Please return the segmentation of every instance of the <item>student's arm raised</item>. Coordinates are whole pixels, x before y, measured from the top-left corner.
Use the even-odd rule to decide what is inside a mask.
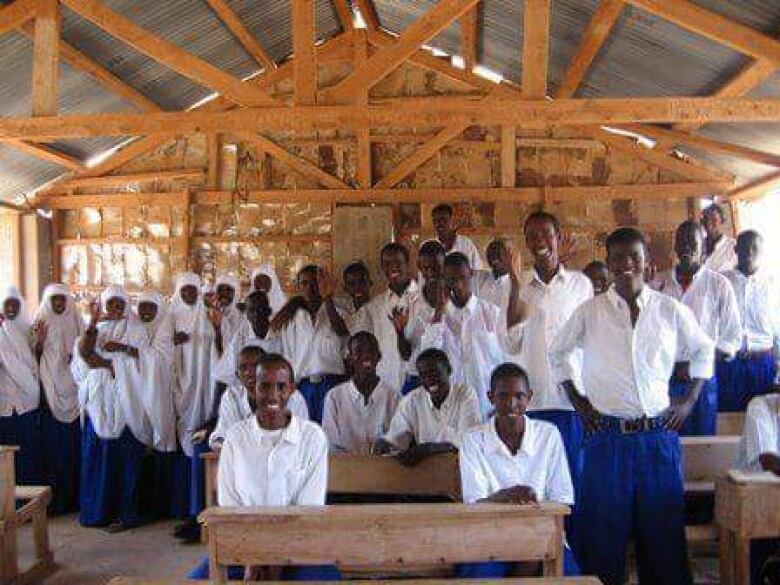
[[[317,272],[317,281],[319,290],[322,297],[331,326],[335,333],[340,337],[349,337],[349,330],[334,303],[333,296],[337,286],[335,278],[324,268],[320,268]]]
[[[507,330],[526,321],[529,315],[529,309],[527,303],[520,298],[522,268],[522,259],[520,254],[512,249],[508,246],[503,246],[500,252],[505,265],[509,267],[509,278],[510,286],[507,309],[506,322]]]

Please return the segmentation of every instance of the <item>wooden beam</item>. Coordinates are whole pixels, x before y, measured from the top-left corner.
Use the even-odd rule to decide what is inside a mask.
[[[524,99],[542,99],[546,96],[547,90],[548,61],[549,53],[550,17],[551,0],[525,0],[524,4],[523,25],[522,74],[522,90]]]
[[[316,103],[317,87],[317,69],[315,43],[315,12],[313,0],[292,0],[293,32],[293,61],[294,103],[298,105],[312,105]]]
[[[3,6],[0,10],[0,35],[1,35],[20,26],[29,20],[35,18],[37,14],[49,4],[49,0],[16,0],[9,5]]]
[[[371,188],[373,184],[372,171],[371,151],[370,128],[360,128],[356,130],[358,163],[357,168],[357,177],[359,185],[364,188]],[[356,31],[354,46],[354,62],[356,68],[365,63],[369,56],[369,51],[368,42],[364,31]],[[369,93],[367,89],[361,92],[358,102],[359,107],[367,107],[369,100]]]
[[[738,201],[755,201],[760,199],[767,195],[773,190],[780,188],[780,171],[776,171],[729,191],[726,195],[726,199],[733,202]]]
[[[97,0],[62,0],[63,4],[104,31],[126,43],[136,50],[155,60],[176,72],[204,86],[212,89],[232,101],[245,106],[258,106],[279,105],[277,101],[268,94],[248,84],[243,83],[238,79],[188,52],[176,45],[136,25],[132,21],[109,9]]]
[[[472,71],[478,63],[477,53],[478,55],[478,26],[479,4],[465,13],[460,19],[460,53],[464,61],[464,66],[467,71]]]
[[[501,181],[502,187],[515,187],[516,183],[517,151],[516,142],[516,128],[508,125],[501,125]]]
[[[602,0],[583,34],[578,47],[570,63],[563,79],[555,94],[556,99],[563,99],[573,97],[585,77],[603,45],[609,36],[625,5],[625,0]]]
[[[352,188],[340,179],[326,172],[313,163],[301,157],[290,152],[271,140],[265,137],[244,132],[237,132],[236,135],[239,139],[256,144],[263,150],[294,170],[306,176],[314,179],[324,186],[333,189],[349,189]]]
[[[207,0],[209,5],[219,18],[236,38],[249,55],[262,67],[266,69],[272,69],[276,67],[276,64],[250,31],[244,25],[236,14],[225,0]]]
[[[220,173],[221,151],[221,142],[219,133],[213,132],[206,135],[207,155],[207,178],[206,183],[208,188],[215,189],[220,187]]]
[[[345,32],[354,29],[353,15],[348,5],[348,0],[331,0],[343,29]]]
[[[719,141],[700,135],[654,126],[642,125],[643,126],[631,125],[623,128],[646,136],[653,139],[663,141],[675,145],[687,145],[703,150],[737,157],[764,165],[780,167],[780,155],[773,154],[734,144]]]
[[[60,33],[60,22],[59,5],[57,0],[48,0],[38,13],[34,22],[31,105],[32,116],[52,116],[57,114],[58,108],[59,84],[59,57],[58,53]]]
[[[97,177],[81,178],[65,180],[57,183],[46,191],[47,194],[54,194],[55,188],[57,192],[84,188],[95,189],[99,188],[120,187],[132,184],[138,184],[159,181],[175,181],[202,182],[206,173],[201,169],[182,169],[180,170],[158,171],[153,172],[119,175],[112,175]]]
[[[323,92],[325,99],[337,102],[344,102],[354,98],[361,89],[370,88],[419,49],[422,44],[440,32],[477,4],[478,0],[441,0],[424,15],[411,24],[398,38],[393,45],[371,57],[364,65],[333,87]]]
[[[0,209],[14,212],[19,213],[28,213],[30,210],[3,200],[0,200]]]
[[[178,135],[174,133],[161,133],[138,139],[122,146],[108,159],[92,167],[78,173],[78,178],[97,177],[111,172],[128,162],[153,150],[173,139]]]
[[[758,31],[705,8],[699,6],[688,0],[627,0],[633,5],[682,27],[757,59],[765,59],[772,62],[780,67],[780,42]]]
[[[355,3],[369,30],[377,30],[379,27],[379,20],[374,6],[372,0],[355,0]]]
[[[79,171],[84,169],[83,163],[78,159],[57,150],[44,144],[37,144],[18,139],[0,139],[0,142],[26,154],[61,166],[73,171]]]
[[[179,205],[186,200],[186,192],[159,193],[141,192],[139,193],[110,193],[83,195],[43,195],[36,199],[36,207],[52,209],[78,209],[86,207],[134,207],[146,205]]]

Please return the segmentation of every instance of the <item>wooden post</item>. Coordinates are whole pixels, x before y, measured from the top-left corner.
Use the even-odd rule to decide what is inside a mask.
[[[317,68],[316,51],[314,43],[315,29],[315,16],[313,0],[292,0],[293,28],[293,67],[294,89],[294,100],[297,105],[312,105],[316,103],[317,83]]]
[[[221,188],[220,174],[221,158],[221,135],[218,133],[207,133],[207,156],[208,160],[207,179],[207,186],[212,189],[217,189]]]
[[[372,186],[372,171],[371,154],[370,127],[356,129],[358,144],[357,150],[358,154],[358,161],[357,176],[360,186],[365,189],[370,189]],[[356,30],[354,38],[354,61],[356,69],[363,65],[368,58],[368,41],[364,30]],[[368,106],[369,91],[366,89],[360,92],[359,106]]]
[[[13,582],[18,574],[18,557],[16,533],[15,506],[15,480],[14,453],[17,449],[16,447],[0,446],[0,583]]]
[[[516,158],[517,154],[516,143],[516,128],[513,126],[503,125],[501,128],[501,187],[515,187],[516,183]]]
[[[45,6],[35,19],[33,49],[32,86],[32,116],[53,116],[57,114],[58,106],[59,39],[60,33],[60,24],[59,5],[57,0],[48,0]]]
[[[523,97],[527,99],[543,99],[547,91],[547,81],[549,46],[550,20],[550,0],[525,0],[525,5],[523,17],[523,35],[522,66],[522,87]]]

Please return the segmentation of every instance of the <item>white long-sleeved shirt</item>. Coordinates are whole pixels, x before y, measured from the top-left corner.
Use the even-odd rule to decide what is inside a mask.
[[[770,394],[753,398],[748,405],[745,418],[745,424],[740,443],[740,447],[737,465],[741,468],[753,471],[761,471],[762,467],[759,461],[759,456],[766,453],[780,455],[780,394]]]
[[[737,257],[735,249],[736,242],[733,238],[723,235],[716,244],[712,253],[705,258],[704,265],[712,270],[716,272],[723,272],[735,268],[737,263]]]
[[[494,304],[498,306],[505,311],[508,305],[508,301],[510,288],[510,279],[508,274],[496,278],[492,271],[481,270],[474,272],[472,289],[477,297]]]
[[[485,498],[503,489],[521,485],[533,488],[539,501],[549,501],[570,505],[574,503],[574,492],[563,442],[559,432],[553,424],[543,421],[531,419],[526,416],[524,432],[518,452],[514,456],[499,436],[495,427],[495,419],[491,418],[488,422],[467,432],[464,436],[459,455],[463,503],[472,503]]]
[[[382,357],[377,367],[377,373],[382,380],[390,386],[396,388],[402,388],[406,372],[406,364],[399,353],[397,343],[397,335],[393,324],[389,318],[396,307],[406,311],[421,294],[419,287],[415,281],[410,281],[405,291],[399,296],[389,288],[374,296],[367,306],[373,333],[377,339]]]
[[[418,387],[402,398],[391,421],[389,429],[385,435],[385,440],[402,449],[407,449],[412,436],[417,444],[447,442],[459,447],[464,433],[482,422],[477,396],[474,390],[464,385],[451,385],[449,394],[437,410],[428,391],[423,387]]]
[[[327,436],[332,450],[364,454],[377,439],[383,437],[389,428],[391,420],[401,398],[399,390],[386,385],[381,379],[370,395],[367,402],[352,380],[333,388],[326,397],[322,426]]]
[[[669,407],[668,384],[677,355],[684,351],[689,359],[691,377],[709,379],[713,376],[714,345],[698,324],[690,310],[676,300],[644,286],[636,301],[640,310],[636,325],[632,327],[629,306],[612,287],[605,293],[587,301],[578,308],[556,338],[551,349],[550,356],[556,379],[560,382],[572,379],[575,375],[569,360],[571,353],[578,348],[583,350],[582,392],[600,413],[623,418],[656,417]]]
[[[343,375],[344,369],[341,340],[333,329],[324,302],[313,319],[308,311],[304,309],[299,309],[293,318],[280,333],[283,355],[291,362],[297,381],[310,376],[319,376],[327,374]]]
[[[533,269],[524,275],[519,297],[529,305],[529,317],[519,328],[520,334],[518,361],[528,374],[530,386],[534,393],[528,410],[573,410],[571,403],[553,374],[548,352],[556,337],[576,309],[584,302],[593,297],[593,288],[589,279],[580,272],[570,271],[561,266],[549,283],[544,283]],[[570,366],[576,384],[580,384],[582,364],[582,351],[574,351],[570,357]]]
[[[716,348],[727,354],[734,355],[740,347],[742,339],[741,323],[733,287],[725,276],[703,266],[695,273],[689,288],[685,292],[677,279],[676,270],[673,268],[658,275],[652,286],[657,290],[681,302],[690,308],[702,328],[715,344]],[[678,361],[687,361],[684,355],[680,355]]]
[[[742,334],[741,349],[752,350],[765,350],[777,345],[777,341],[780,337],[780,286],[774,276],[768,270],[760,269],[751,276],[746,276],[738,270],[734,269],[723,273],[733,286],[742,323]]]
[[[282,353],[282,344],[280,338],[269,331],[264,338],[258,338],[249,322],[246,318],[231,339],[226,342],[222,357],[212,366],[212,375],[216,381],[229,385],[238,384],[236,368],[241,351],[248,346],[260,347],[265,353]]]
[[[446,247],[443,242],[439,241],[445,249],[447,254],[455,252],[459,252],[463,254],[468,258],[470,266],[472,270],[484,270],[484,265],[479,250],[472,240],[466,236],[457,234],[453,246],[450,250],[446,250]]]
[[[248,399],[247,389],[240,383],[228,387],[222,395],[218,411],[217,423],[209,438],[209,447],[213,449],[224,441],[227,431],[238,422],[254,415]],[[287,408],[292,415],[303,420],[309,420],[308,408],[302,395],[296,389],[287,401]]]
[[[256,417],[250,417],[233,425],[227,433],[219,459],[217,500],[220,506],[261,506],[324,505],[327,486],[328,453],[327,440],[321,428],[314,423],[293,417],[286,428],[278,431],[269,431],[261,428]]]

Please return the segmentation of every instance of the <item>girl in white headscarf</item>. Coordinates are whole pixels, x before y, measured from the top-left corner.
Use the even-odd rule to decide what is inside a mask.
[[[104,290],[98,302],[90,306],[90,324],[82,337],[76,342],[72,369],[79,386],[79,397],[84,420],[82,437],[81,511],[80,522],[87,526],[110,524],[109,530],[115,532],[140,523],[137,505],[139,477],[145,446],[152,444],[153,430],[144,405],[144,384],[138,362],[140,351],[148,338],[145,328],[130,310],[130,300],[122,287],[111,285]]]
[[[40,482],[39,452],[39,400],[40,392],[38,368],[32,347],[33,333],[24,300],[16,287],[8,287],[0,296],[0,444],[20,446],[20,450],[16,456],[16,475],[18,484],[34,484]]]
[[[236,306],[240,290],[240,284],[237,278],[231,275],[224,275],[217,278],[215,285],[216,298],[214,304],[208,309],[208,316],[214,331],[214,342],[212,354],[212,367],[222,357],[224,350],[244,320],[243,315]]]
[[[84,332],[84,323],[67,286],[63,284],[50,284],[44,290],[41,303],[35,315],[34,327],[38,333],[39,340],[36,347],[45,402],[41,409],[42,472],[46,483],[54,488],[50,512],[57,514],[69,512],[78,508],[78,494],[81,453],[81,432],[79,418],[78,388],[71,372],[71,366],[75,341]]]
[[[267,293],[273,317],[287,301],[287,296],[282,289],[278,277],[274,268],[271,264],[264,264],[254,269],[250,278],[250,286],[252,290],[257,290]]]

